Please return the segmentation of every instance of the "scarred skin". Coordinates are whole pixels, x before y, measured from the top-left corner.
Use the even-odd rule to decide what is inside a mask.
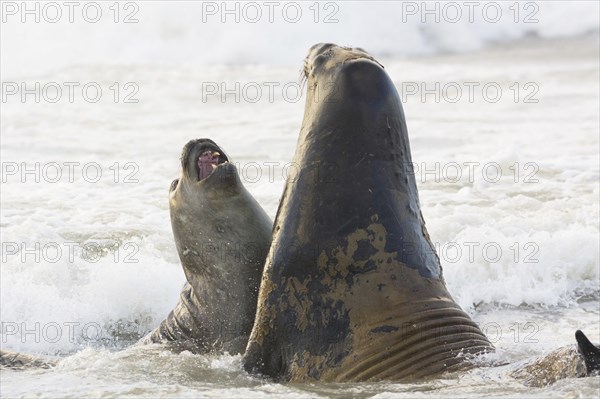
[[[236,169],[221,149],[210,139],[191,140],[182,150],[182,175],[171,185],[169,201],[172,226],[177,249],[187,281],[181,293],[179,303],[163,322],[146,338],[144,342],[170,342],[175,349],[191,351],[195,353],[219,352],[240,353],[244,350],[254,320],[258,289],[264,262],[271,240],[272,222],[257,202],[242,185]]]
[[[468,366],[468,356],[493,350],[492,345],[474,322],[453,300],[445,285],[439,259],[429,238],[421,212],[414,175],[406,166],[412,163],[405,119],[396,89],[381,65],[361,49],[339,47],[332,44],[320,44],[312,47],[306,60],[307,94],[304,119],[293,163],[300,172],[287,182],[274,225],[273,243],[266,263],[259,294],[257,316],[243,361],[245,369],[284,381],[303,382],[392,380],[412,381]]]

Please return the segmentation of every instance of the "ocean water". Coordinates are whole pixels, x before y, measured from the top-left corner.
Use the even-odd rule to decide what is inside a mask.
[[[599,397],[600,377],[562,380],[548,387],[533,388],[509,376],[515,368],[574,341],[574,331],[581,328],[595,343],[600,341],[599,155],[600,61],[597,2],[536,2],[538,23],[515,23],[509,2],[500,5],[506,17],[495,23],[476,17],[474,22],[421,21],[420,15],[408,15],[401,3],[336,3],[337,24],[314,23],[312,3],[301,3],[304,17],[296,25],[276,17],[274,23],[220,22],[220,15],[203,15],[201,3],[136,2],[137,8],[120,8],[119,19],[132,14],[140,20],[135,24],[117,24],[108,3],[102,3],[103,19],[93,25],[75,15],[74,23],[23,22],[3,9],[1,73],[1,251],[0,288],[2,348],[61,359],[51,370],[2,371],[1,397],[363,397]],[[403,100],[422,210],[431,236],[440,254],[446,282],[456,301],[479,323],[498,350],[474,370],[416,384],[372,383],[350,384],[280,384],[244,373],[240,356],[206,356],[170,353],[160,346],[134,346],[138,338],[156,326],[176,304],[184,278],[171,234],[167,199],[170,181],[178,175],[180,150],[190,138],[209,137],[216,141],[238,165],[244,184],[274,218],[302,120],[304,101],[299,73],[309,46],[321,40],[361,46],[376,55],[394,81]],[[520,4],[520,20],[534,11]],[[319,19],[336,10],[321,5]]]

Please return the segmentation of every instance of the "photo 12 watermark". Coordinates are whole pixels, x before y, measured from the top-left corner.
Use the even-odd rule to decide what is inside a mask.
[[[314,23],[334,24],[339,22],[340,3],[331,1],[323,2],[265,1],[261,2],[249,1],[222,1],[218,2],[208,1],[202,1],[202,14],[201,19],[202,23],[216,22],[225,23],[244,23],[248,24],[265,23],[273,23],[282,22],[294,24],[304,21],[310,21]]]
[[[59,162],[55,161],[45,162],[25,162],[7,161],[1,163],[1,183],[78,183],[82,182],[89,183],[97,183],[101,181],[109,181],[115,183],[121,183],[132,184],[139,183],[138,174],[140,168],[138,164],[134,162],[115,162],[109,165],[102,164],[94,161],[85,162],[73,161],[65,161]]]
[[[115,82],[109,85],[101,84],[97,82],[77,82],[73,81],[67,82],[25,82],[3,81],[1,85],[1,103],[15,102],[28,103],[73,103],[77,102],[92,103],[97,103],[104,99],[116,103],[131,104],[135,104],[139,103],[138,93],[140,89],[137,83],[133,82],[127,82],[123,83]]]
[[[2,241],[0,248],[0,257],[3,264],[8,262],[17,261],[24,264],[43,263],[53,263],[64,262],[72,264],[81,261],[88,263],[97,263],[103,258],[114,263],[140,263],[137,256],[140,251],[139,244],[135,242],[121,242],[117,240],[102,240],[100,241],[87,241],[83,243],[66,241],[64,242],[35,242],[13,241]]]
[[[303,88],[301,83],[297,82],[283,82],[269,81],[257,82],[251,81],[249,82],[203,82],[201,86],[201,99],[202,103],[207,103],[213,101],[224,103],[267,103],[273,104],[277,101],[284,101],[288,103],[297,103],[303,96]]]
[[[16,23],[45,23],[49,24],[82,22],[94,24],[104,21],[110,21],[114,23],[121,23],[132,24],[139,23],[139,16],[140,6],[138,2],[126,1],[56,1],[0,1],[1,20],[3,24]]]
[[[463,325],[460,327],[463,333],[471,332],[478,335],[479,331],[483,332],[492,344],[496,344],[500,342],[504,339],[510,340],[514,343],[535,344],[539,342],[537,335],[540,331],[540,327],[537,323],[529,321],[520,321],[505,325],[495,322],[488,322],[480,324],[478,327]],[[446,342],[449,335],[454,335],[457,331],[457,326],[452,324],[436,326],[432,326],[430,320],[423,322],[405,322],[397,326],[391,325],[379,327],[380,330],[388,332],[395,331],[399,336],[398,341],[431,342]]]
[[[540,85],[536,82],[523,82],[465,81],[442,81],[423,82],[407,81],[399,84],[397,88],[402,102],[407,103],[414,101],[425,103],[433,102],[438,103],[474,103],[478,102],[497,103],[504,99],[517,103],[528,104],[539,103]],[[304,82],[250,81],[219,82],[213,81],[207,81],[202,83],[200,90],[202,103],[218,102],[223,104],[228,103],[247,103],[251,104],[262,103],[274,103],[282,101],[288,103],[298,103],[304,96]],[[311,100],[315,103],[337,103],[343,100],[343,92],[336,82],[328,82],[311,88]]]
[[[432,102],[439,103],[443,102],[452,104],[466,101],[469,103],[481,102],[490,103],[498,103],[504,97],[515,103],[519,103],[530,104],[539,102],[538,93],[540,89],[538,83],[534,82],[523,82],[500,83],[491,81],[483,82],[469,81],[471,82],[401,82],[399,89],[403,104],[414,100],[424,103]]]
[[[416,256],[421,257],[425,255],[437,256],[442,263],[459,264],[487,264],[492,265],[499,264],[534,265],[539,263],[540,245],[534,241],[520,242],[472,241],[431,242],[426,241],[412,242],[404,240],[395,244],[394,251],[389,254],[389,261],[394,262],[399,276],[406,272],[407,265],[412,264]],[[299,260],[315,264],[326,264],[329,259],[336,259],[337,254],[344,253],[344,256],[352,258],[353,253],[345,253],[347,249],[336,246],[330,247],[315,243],[311,245],[281,244],[274,240],[271,245],[269,252],[288,262],[294,262]],[[392,274],[392,279],[398,277]]]
[[[424,23],[470,23],[483,22],[494,24],[501,22],[508,21],[515,23],[533,24],[539,23],[538,14],[540,8],[538,2],[526,1],[500,2],[488,1],[458,1],[402,1],[401,19],[402,23],[417,22]]]
[[[537,162],[497,162],[492,160],[483,162],[478,161],[420,162],[408,162],[402,163],[400,169],[402,176],[414,176],[417,183],[437,183],[465,185],[481,181],[493,184],[500,183],[535,184],[540,182],[538,175],[541,168]],[[262,161],[232,162],[236,169],[237,173],[245,184],[273,183],[281,181],[296,183],[301,179],[314,183],[337,184],[343,183],[342,175],[343,167],[335,161],[322,160],[306,166],[293,162],[269,161]],[[9,164],[3,175],[18,176],[19,170],[18,165]],[[216,178],[228,179],[233,171],[227,170]],[[134,177],[137,170],[130,169],[130,174],[123,180],[127,182]],[[131,167],[131,165],[125,164],[123,166]],[[115,176],[116,183],[119,176]]]
[[[0,334],[2,343],[23,343],[38,344],[42,343],[53,344],[67,342],[71,344],[88,344],[104,346],[118,346],[124,342],[130,344],[141,339],[151,331],[148,327],[152,321],[151,317],[140,320],[120,320],[115,322],[81,321],[51,321],[47,322],[31,321],[27,322],[5,321],[0,322]],[[225,341],[238,337],[245,325],[243,321],[233,320],[220,322],[215,328],[215,334]]]
[[[440,183],[473,183],[477,180],[480,179],[488,183],[498,183],[504,178],[509,179],[514,183],[523,183],[528,184],[539,183],[539,179],[536,177],[540,170],[539,164],[535,162],[514,162],[508,165],[493,161],[482,162],[476,161],[467,161],[459,162],[452,161],[448,162],[412,162],[403,164],[405,174],[415,176],[417,181],[421,183],[431,182]]]

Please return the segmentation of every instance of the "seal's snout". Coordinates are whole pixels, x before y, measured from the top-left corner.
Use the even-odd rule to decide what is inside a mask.
[[[333,48],[338,48],[340,47],[333,43],[318,43],[314,45],[309,49],[309,57],[311,56],[315,57],[322,54],[327,51]]]
[[[309,51],[304,63],[304,72],[306,77],[317,69],[323,66],[327,68],[342,64],[349,61],[365,59],[373,62],[384,68],[374,58],[363,49],[359,47],[347,47],[341,46],[331,43],[320,43],[312,46]]]
[[[304,66],[304,71],[306,77],[317,67],[318,67],[333,57],[337,49],[342,49],[342,48],[332,43],[319,43],[312,46],[309,51],[305,59]]]

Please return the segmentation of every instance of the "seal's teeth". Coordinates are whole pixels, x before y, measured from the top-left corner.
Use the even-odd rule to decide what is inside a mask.
[[[217,165],[213,164],[211,164],[212,168],[212,170],[216,169],[217,167]]]
[[[221,154],[219,152],[215,151],[213,153],[212,151],[212,156],[215,157],[219,157]]]

